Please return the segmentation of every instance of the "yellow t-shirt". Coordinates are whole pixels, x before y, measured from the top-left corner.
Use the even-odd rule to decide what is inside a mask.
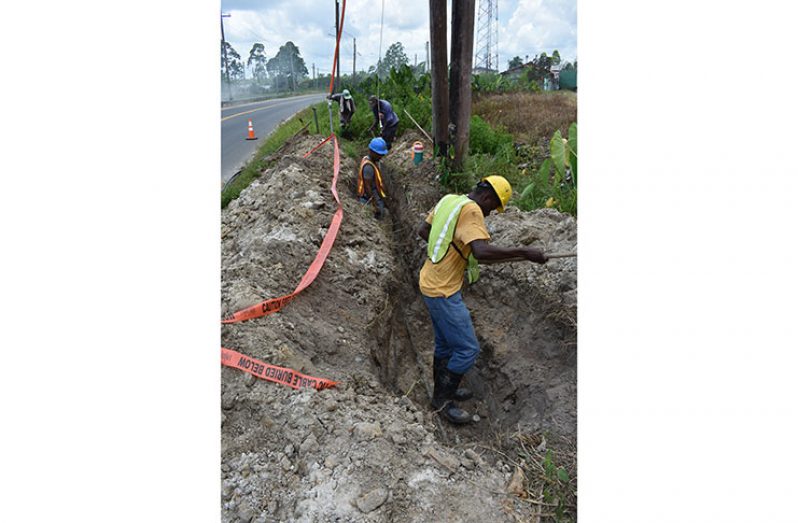
[[[474,202],[468,202],[462,208],[459,215],[452,241],[460,250],[465,259],[451,245],[443,259],[435,265],[427,256],[420,273],[419,286],[421,293],[428,297],[449,297],[461,289],[467,264],[467,259],[471,251],[470,242],[480,239],[489,240],[490,236],[486,228],[481,208]],[[434,207],[425,220],[431,225],[434,218]]]

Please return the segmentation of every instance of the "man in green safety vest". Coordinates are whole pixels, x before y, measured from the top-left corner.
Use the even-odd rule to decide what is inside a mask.
[[[473,365],[480,350],[469,312],[462,299],[461,290],[465,271],[471,284],[478,279],[478,262],[491,263],[509,261],[520,257],[536,263],[545,263],[548,258],[541,250],[533,247],[500,247],[487,243],[491,240],[483,219],[493,211],[503,212],[512,194],[512,188],[507,180],[500,176],[489,176],[482,179],[468,195],[445,195],[430,212],[418,230],[418,234],[427,244],[427,258],[420,272],[419,287],[433,323],[435,342],[433,365],[434,389],[431,404],[448,421],[454,424],[468,423],[472,417],[454,402],[471,398],[470,390],[458,388],[462,377]]]

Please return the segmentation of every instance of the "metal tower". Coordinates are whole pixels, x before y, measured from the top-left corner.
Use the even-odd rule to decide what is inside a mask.
[[[495,72],[499,71],[498,48],[498,0],[479,0],[479,9],[478,14],[476,51],[474,69],[474,73]]]

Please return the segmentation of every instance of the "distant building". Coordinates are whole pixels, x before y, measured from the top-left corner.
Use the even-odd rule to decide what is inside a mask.
[[[512,79],[516,79],[526,72],[527,69],[533,67],[533,62],[528,62],[517,67],[510,68],[500,73],[504,77],[509,80]]]
[[[559,78],[559,83],[560,89],[570,90],[577,91],[577,71],[574,67],[570,69],[561,71]]]
[[[538,86],[547,91],[565,89],[569,89],[576,90],[576,70],[563,70],[564,63],[551,65],[547,75],[544,75]],[[534,63],[530,61],[524,64],[506,70],[500,73],[505,78],[509,80],[515,80],[525,75],[527,71],[535,67]],[[560,81],[563,76],[567,77],[568,81],[564,84]]]
[[[484,74],[498,74],[499,72],[498,70],[490,69],[482,67],[476,67],[472,69],[472,73],[473,75]]]

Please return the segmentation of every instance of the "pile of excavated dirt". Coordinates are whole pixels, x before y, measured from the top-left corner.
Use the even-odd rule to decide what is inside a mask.
[[[429,408],[433,338],[431,325],[416,284],[425,249],[414,231],[442,193],[430,161],[414,167],[410,147],[419,137],[409,133],[395,143],[391,154],[382,161],[389,191],[388,216],[380,221],[352,195],[357,163],[342,156],[338,189],[344,209],[343,221],[331,253],[314,283],[277,314],[222,327],[222,345],[274,365],[341,382],[329,390],[295,390],[222,366],[222,520],[227,522],[320,521],[415,522],[444,521],[530,521],[539,507],[506,491],[515,466],[500,454],[488,450],[497,434],[519,431],[553,434],[574,440],[576,427],[576,259],[552,260],[544,265],[522,263],[482,266],[480,281],[464,290],[483,351],[465,380],[476,396],[462,405],[480,420],[463,428],[446,425]],[[265,299],[291,293],[314,258],[337,205],[329,191],[332,177],[332,144],[328,144],[306,159],[301,157],[321,140],[305,135],[294,140],[283,149],[281,158],[222,212],[222,317]],[[497,245],[540,245],[548,252],[576,250],[576,221],[553,210],[523,213],[511,208],[505,214],[485,220]]]

